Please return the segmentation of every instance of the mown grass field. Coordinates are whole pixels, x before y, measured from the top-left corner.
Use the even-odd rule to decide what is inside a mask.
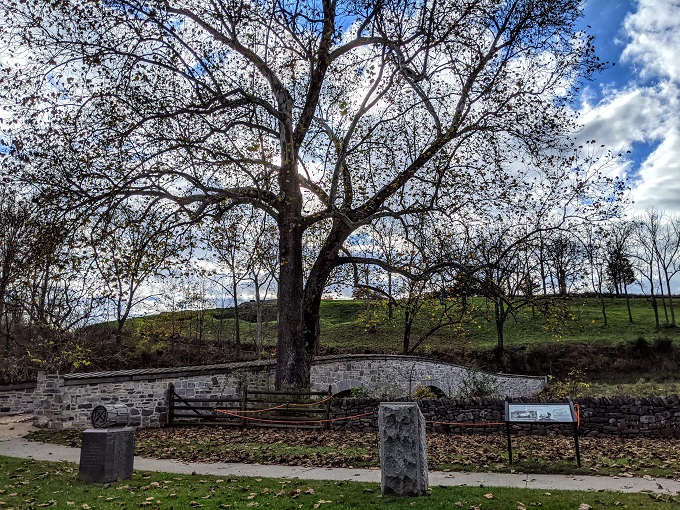
[[[9,458],[0,456],[0,507],[4,509],[26,510],[46,507],[79,510],[105,510],[143,508],[158,510],[182,510],[194,508],[213,509],[248,509],[252,508],[289,509],[388,509],[407,508],[422,509],[445,508],[524,510],[537,507],[558,510],[618,508],[663,510],[678,509],[677,498],[663,495],[598,492],[555,491],[478,487],[433,487],[428,495],[417,498],[381,497],[378,484],[354,482],[339,482],[204,476],[200,475],[179,475],[136,471],[131,479],[107,484],[93,485],[84,484],[77,479],[77,466],[72,464],[29,461]]]

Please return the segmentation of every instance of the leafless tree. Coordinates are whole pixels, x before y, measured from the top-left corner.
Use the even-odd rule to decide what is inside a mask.
[[[306,386],[319,337],[319,307],[324,288],[337,266],[355,261],[344,252],[350,234],[386,216],[401,217],[435,210],[451,215],[465,206],[513,200],[517,180],[512,164],[540,157],[553,172],[565,172],[573,162],[571,149],[561,136],[574,128],[574,119],[564,107],[580,79],[600,68],[589,37],[576,29],[581,10],[579,0],[484,0],[464,3],[457,0],[396,0],[362,3],[351,0],[276,1],[124,0],[93,2],[0,0],[1,50],[20,57],[3,72],[1,102],[11,113],[12,158],[17,176],[42,190],[41,198],[88,216],[105,213],[126,196],[139,195],[170,205],[194,221],[220,217],[233,207],[246,203],[267,212],[278,223],[279,307],[276,388]],[[309,268],[303,267],[303,248],[312,234],[319,243]],[[588,179],[576,173],[567,180],[580,195]]]

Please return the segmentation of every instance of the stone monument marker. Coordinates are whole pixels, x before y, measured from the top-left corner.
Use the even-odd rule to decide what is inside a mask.
[[[425,421],[417,403],[380,403],[378,416],[380,443],[379,450],[381,474],[381,491],[383,495],[390,494],[416,496],[422,495],[428,490],[428,472],[426,452],[426,444]]]
[[[127,406],[120,404],[115,404],[95,407],[91,416],[93,428],[85,430],[82,434],[82,442],[80,458],[79,478],[85,482],[96,483],[107,483],[122,479],[128,479],[132,476],[134,457],[134,427],[128,427],[129,413]]]

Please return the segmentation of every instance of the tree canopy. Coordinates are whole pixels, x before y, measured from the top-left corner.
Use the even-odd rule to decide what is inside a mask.
[[[278,227],[279,275],[279,319],[276,387],[308,385],[310,363],[319,338],[318,309],[324,288],[337,266],[369,258],[347,239],[385,218],[397,218],[407,231],[429,225],[434,239],[446,236],[446,223],[458,214],[502,216],[503,207],[515,206],[532,222],[534,213],[558,206],[564,213],[580,206],[609,203],[583,200],[597,177],[578,165],[575,149],[565,136],[577,126],[568,105],[581,80],[602,67],[587,35],[576,30],[581,4],[576,0],[389,0],[374,2],[347,0],[210,0],[53,0],[0,0],[0,51],[4,53],[0,98],[9,114],[2,129],[10,138],[3,166],[35,189],[38,201],[91,218],[144,197],[144,203],[173,209],[183,221],[211,221],[240,206],[256,207],[273,217]],[[425,260],[412,274],[422,274],[448,262]]]

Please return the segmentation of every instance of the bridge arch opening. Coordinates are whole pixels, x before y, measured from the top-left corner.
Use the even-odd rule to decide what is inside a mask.
[[[440,398],[445,397],[447,396],[445,392],[440,388],[437,386],[431,385],[425,386],[432,391],[436,398]]]
[[[361,393],[366,391],[366,389],[363,382],[358,380],[351,379],[347,379],[338,382],[332,385],[332,392],[334,398],[349,398],[353,396],[352,393]]]

